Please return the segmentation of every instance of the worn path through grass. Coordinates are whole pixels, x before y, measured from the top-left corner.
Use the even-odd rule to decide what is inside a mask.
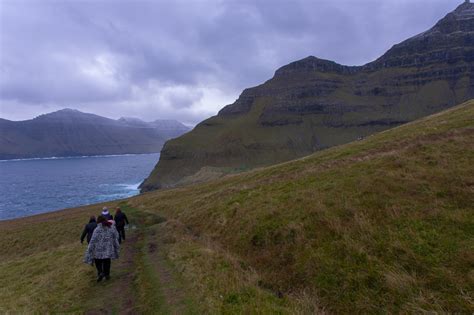
[[[177,281],[176,273],[167,262],[160,245],[155,241],[156,231],[156,226],[163,222],[165,219],[152,214],[145,213],[123,205],[122,207],[133,223],[128,231],[127,238],[122,244],[121,257],[112,263],[111,280],[98,283],[93,279],[91,294],[92,307],[87,310],[85,314],[128,314],[145,313],[180,314],[193,313],[189,307],[190,303],[186,304],[189,300],[181,282]]]
[[[181,303],[188,294],[181,282],[177,281],[176,273],[163,256],[162,247],[153,239],[156,227],[164,220],[154,214],[146,214],[142,211],[127,207],[125,203],[112,202],[105,204],[82,207],[14,220],[0,222],[0,226],[3,236],[0,240],[0,284],[0,314],[11,313],[39,313],[118,314],[157,313],[164,314],[193,313]],[[79,236],[86,218],[97,213],[104,205],[113,208],[120,205],[128,215],[132,225],[128,231],[126,241],[122,243],[120,259],[112,261],[111,280],[96,283],[96,267],[85,265],[82,261],[87,244],[79,244]]]
[[[135,262],[137,255],[137,249],[138,231],[134,231],[122,245],[120,258],[112,262],[111,274],[112,276],[110,280],[99,283],[95,282],[95,277],[91,281],[91,286],[93,286],[91,299],[93,305],[91,309],[87,310],[85,313],[90,315],[95,314],[105,314],[109,313],[130,314],[134,313],[136,307],[136,303],[132,286],[135,275]],[[92,266],[95,272],[95,267]]]
[[[398,313],[449,313],[470,314],[474,312],[474,210],[474,100],[434,116],[378,134],[361,141],[323,151],[302,159],[194,186],[148,193],[125,200],[71,209],[8,221],[0,221],[0,313],[70,313],[203,314],[279,314],[360,313],[375,314]],[[111,281],[95,283],[95,270],[81,262],[85,247],[77,241],[85,219],[97,213],[103,206],[122,207],[137,229],[130,232],[120,259],[113,264]]]

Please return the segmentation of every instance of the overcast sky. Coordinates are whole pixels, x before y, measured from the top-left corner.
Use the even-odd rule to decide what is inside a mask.
[[[376,59],[394,44],[428,29],[463,1],[459,0],[175,0],[81,0],[0,0],[0,117],[13,120],[30,119],[40,114],[68,107],[113,118],[124,116],[138,117],[148,121],[156,119],[176,119],[191,125],[217,113],[222,107],[233,102],[244,88],[257,85],[271,78],[277,68],[291,62],[311,55],[349,65],[361,65]]]

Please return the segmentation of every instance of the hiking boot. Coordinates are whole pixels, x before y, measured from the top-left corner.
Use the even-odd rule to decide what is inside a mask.
[[[97,282],[101,282],[104,277],[105,276],[101,273],[101,275],[100,273],[97,279]]]

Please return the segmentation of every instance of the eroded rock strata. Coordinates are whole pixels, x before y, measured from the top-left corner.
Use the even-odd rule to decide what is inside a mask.
[[[172,187],[202,180],[211,168],[213,175],[220,174],[273,164],[303,156],[325,148],[349,142],[448,108],[473,97],[474,23],[474,4],[465,2],[437,23],[433,28],[394,46],[380,58],[363,66],[356,67],[346,66],[311,56],[284,66],[276,71],[272,79],[259,86],[244,90],[236,102],[223,108],[217,115],[202,122],[190,133],[166,143],[159,162],[150,176],[141,186],[142,191]]]

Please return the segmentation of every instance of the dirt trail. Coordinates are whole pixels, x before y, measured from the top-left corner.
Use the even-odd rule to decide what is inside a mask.
[[[136,256],[138,252],[137,243],[138,237],[137,233],[133,233],[126,241],[122,243],[122,246],[127,246],[127,250],[124,252],[123,263],[122,267],[126,273],[125,276],[120,279],[118,283],[114,287],[114,291],[117,293],[113,296],[122,296],[122,307],[118,314],[134,314],[135,304],[134,295],[132,291],[132,287],[134,278],[133,269],[134,271],[134,263]]]
[[[137,314],[133,290],[134,272],[134,265],[138,250],[137,243],[139,236],[137,232],[131,232],[126,240],[121,245],[121,255],[118,260],[113,260],[111,268],[111,280],[104,280],[100,283],[94,281],[92,290],[94,294],[92,300],[94,305],[98,305],[84,313],[89,315],[104,314]]]
[[[182,286],[178,280],[176,275],[170,267],[166,259],[165,253],[163,251],[161,242],[157,240],[154,231],[147,237],[147,253],[155,273],[159,279],[160,288],[167,305],[167,308],[171,314],[182,314],[186,313],[187,306],[186,303],[186,296]]]
[[[120,258],[112,262],[111,273],[111,279],[97,283],[95,278],[91,280],[90,307],[86,314],[90,315],[101,314],[138,314],[143,307],[147,309],[146,305],[140,305],[137,295],[144,294],[143,290],[158,292],[163,299],[159,305],[159,309],[171,314],[184,314],[187,310],[187,296],[179,277],[166,260],[166,254],[155,229],[157,222],[147,222],[138,222],[138,227],[127,231],[128,232],[126,241],[122,243]],[[156,278],[155,282],[150,282],[151,288],[136,287],[136,279],[141,277]],[[151,275],[146,273],[143,268],[137,266],[149,265],[151,269]],[[149,301],[151,305],[156,305],[156,301]]]

